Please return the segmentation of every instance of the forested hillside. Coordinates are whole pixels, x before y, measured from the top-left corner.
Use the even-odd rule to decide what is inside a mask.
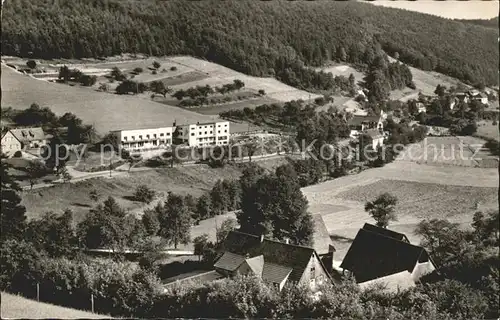
[[[497,17],[489,19],[482,19],[462,20],[456,20],[458,21],[466,23],[474,24],[486,27],[491,28],[498,30],[499,26],[499,18],[497,15]]]
[[[257,76],[272,75],[287,83],[306,88],[322,89],[331,87],[332,78],[325,74],[315,72],[303,66],[318,66],[330,60],[343,61],[362,66],[370,66],[382,49],[392,55],[398,54],[401,61],[425,70],[435,70],[471,83],[497,84],[498,80],[498,30],[418,13],[355,2],[317,1],[313,2],[257,1],[159,1],[141,0],[131,1],[109,0],[39,0],[34,2],[25,0],[9,0],[4,4],[2,27],[2,54],[28,57],[49,58],[62,57],[71,58],[109,56],[127,52],[155,55],[187,54],[205,58],[242,72]]]

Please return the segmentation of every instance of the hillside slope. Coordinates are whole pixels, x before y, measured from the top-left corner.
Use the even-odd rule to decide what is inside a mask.
[[[104,134],[111,130],[130,129],[136,129],[148,127],[159,127],[170,125],[175,121],[179,123],[195,123],[199,121],[212,121],[213,117],[206,116],[180,108],[157,103],[147,99],[142,99],[132,96],[118,95],[98,92],[91,89],[74,86],[75,87],[40,80],[21,74],[2,64],[1,69],[2,107],[12,107],[18,109],[28,108],[32,103],[37,103],[43,107],[48,107],[55,113],[60,116],[67,112],[73,112],[86,123],[93,124],[98,132]]]
[[[57,319],[79,319],[111,319],[111,317],[100,315],[86,311],[78,310],[35,301],[19,296],[2,292],[1,295],[1,317],[4,319],[50,319],[48,318]]]
[[[4,5],[2,27],[2,54],[48,58],[59,57],[91,57],[108,56],[129,52],[140,52],[152,55],[187,54],[205,58],[241,72],[257,76],[274,75],[283,82],[302,88],[329,89],[331,81],[324,75],[309,71],[304,65],[319,66],[327,61],[336,60],[365,66],[371,64],[380,47],[392,55],[398,52],[400,60],[423,70],[434,70],[471,83],[498,84],[498,30],[424,14],[354,2],[318,1],[309,2],[299,1],[161,1],[78,0],[64,2],[64,6],[55,7],[52,0],[42,0],[28,3],[22,0],[10,0]]]

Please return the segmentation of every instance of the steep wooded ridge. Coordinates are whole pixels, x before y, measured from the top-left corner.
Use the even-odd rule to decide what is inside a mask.
[[[139,0],[131,1],[109,0],[39,0],[35,2],[24,0],[9,0],[4,4],[2,27],[2,54],[39,58],[72,58],[109,56],[128,52],[155,55],[188,54],[204,58],[251,75],[272,75],[288,83],[297,82],[301,85],[305,80],[320,90],[324,75],[313,72],[303,66],[318,66],[330,60],[342,61],[363,66],[370,65],[381,48],[391,55],[398,53],[401,61],[424,70],[435,70],[473,84],[481,83],[491,85],[498,83],[498,30],[409,11],[374,6],[366,3],[325,1],[312,2],[258,1],[161,1]]]

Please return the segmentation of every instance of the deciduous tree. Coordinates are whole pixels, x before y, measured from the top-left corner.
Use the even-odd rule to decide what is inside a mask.
[[[390,221],[396,221],[397,219],[395,208],[397,201],[396,197],[388,193],[384,193],[379,196],[373,201],[367,202],[365,205],[365,211],[369,213],[376,221],[377,226],[384,228],[388,226]]]
[[[170,194],[167,200],[163,204],[159,203],[154,209],[158,214],[160,225],[159,235],[163,237],[168,243],[173,244],[176,250],[179,244],[187,244],[190,240],[190,236],[191,218],[187,207],[184,202],[184,198],[180,195]]]

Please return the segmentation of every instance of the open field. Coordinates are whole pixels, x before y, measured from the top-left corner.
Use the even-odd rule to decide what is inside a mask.
[[[209,78],[179,85],[173,86],[174,90],[184,89],[198,85],[207,85],[216,86],[233,82],[234,80],[239,79],[245,83],[245,88],[257,91],[261,89],[265,90],[267,96],[273,99],[284,102],[301,99],[304,100],[313,99],[320,96],[290,86],[280,82],[273,78],[264,78],[249,76],[235,71],[217,64],[192,57],[186,56],[171,57],[168,60],[183,66],[191,68],[195,71],[208,74]]]
[[[391,222],[389,229],[405,233],[414,244],[419,242],[418,237],[413,234],[414,227],[424,218],[445,218],[458,223],[465,227],[469,225],[477,206],[478,210],[485,210],[498,208],[497,198],[499,182],[497,168],[483,168],[429,165],[406,161],[396,161],[381,168],[375,168],[364,171],[359,174],[347,176],[301,189],[309,202],[309,211],[313,214],[321,214],[337,250],[335,260],[341,260],[347,251],[358,230],[365,222],[374,223],[373,219],[364,211],[364,205],[366,201],[372,200],[381,193],[390,192],[399,197],[398,212],[398,221]]]
[[[499,125],[494,125],[493,126],[492,121],[483,121],[478,124],[478,128],[477,133],[478,135],[493,139],[500,141],[500,138]]]
[[[494,168],[498,168],[498,157],[492,155],[489,150],[482,147],[486,141],[481,139],[468,136],[460,137],[448,136],[450,137],[428,137],[421,142],[407,147],[398,157],[397,161],[411,161],[423,164],[443,166],[443,165],[452,166],[483,167]]]
[[[239,177],[241,171],[231,165],[221,169],[213,169],[203,165],[174,168],[166,168],[133,172],[110,179],[97,178],[93,179],[30,191],[25,191],[22,195],[23,203],[26,207],[28,218],[36,218],[48,211],[61,212],[66,208],[73,209],[75,216],[75,220],[79,220],[95,203],[89,199],[88,193],[94,188],[100,194],[102,199],[112,196],[127,210],[134,210],[142,207],[143,203],[133,201],[132,197],[135,189],[138,185],[145,184],[154,190],[165,194],[170,191],[179,194],[191,194],[195,196],[199,196],[212,187],[218,179],[230,179]]]
[[[156,103],[146,99],[140,99],[136,97],[97,92],[88,88],[67,86],[62,84],[52,83],[23,75],[9,68],[2,65],[2,75],[1,79],[2,91],[2,107],[11,106],[18,109],[28,108],[34,101],[43,107],[47,106],[58,115],[62,115],[66,112],[72,112],[81,118],[85,123],[94,124],[98,133],[105,133],[111,130],[125,129],[132,129],[164,126],[171,123],[175,120],[179,123],[195,123],[199,121],[212,121],[214,118],[179,108]]]
[[[68,112],[74,113],[86,123],[94,124],[99,133],[105,133],[112,130],[125,129],[133,129],[162,126],[175,120],[180,124],[201,121],[213,121],[222,110],[228,110],[232,105],[219,105],[211,107],[195,108],[189,110],[151,101],[149,92],[135,96],[98,92],[97,89],[101,83],[106,83],[112,92],[118,83],[110,83],[106,77],[113,67],[118,67],[127,75],[137,67],[143,68],[143,72],[133,76],[133,80],[145,82],[160,80],[176,90],[207,84],[214,86],[230,83],[237,79],[243,80],[246,90],[256,93],[261,89],[265,90],[266,96],[253,100],[235,102],[235,108],[242,108],[243,104],[249,107],[266,103],[313,99],[319,96],[286,85],[272,78],[259,78],[246,75],[210,62],[186,56],[179,57],[164,57],[118,61],[110,59],[112,61],[63,61],[39,61],[39,67],[46,72],[30,76],[24,75],[2,64],[2,105],[24,110],[36,101],[41,107],[49,106],[58,116]],[[57,77],[58,68],[63,65],[80,70],[85,73],[98,76],[97,84],[89,88],[78,85],[67,85],[45,81]],[[7,63],[25,68],[25,59],[4,57]],[[153,61],[158,61],[161,65],[156,74],[151,71]],[[170,70],[173,66],[177,70]]]
[[[348,65],[344,64],[339,64],[335,63],[326,67],[317,68],[314,70],[320,71],[320,70],[327,73],[332,73],[333,76],[343,76],[347,78],[352,74],[353,74],[355,78],[355,82],[357,83],[363,80],[364,76],[364,73],[359,71]]]
[[[67,308],[46,303],[39,302],[15,295],[2,292],[1,295],[1,319],[50,319],[48,318],[56,319],[110,319],[110,316],[105,316],[92,313],[91,312]]]
[[[127,173],[123,172],[111,178],[94,178],[73,183],[61,184],[50,187],[33,190],[27,190],[22,193],[23,204],[27,210],[27,217],[36,219],[48,211],[53,211],[60,214],[67,208],[73,209],[75,221],[81,220],[91,207],[96,204],[89,197],[89,192],[94,188],[101,197],[101,201],[110,196],[115,197],[118,203],[130,212],[141,211],[145,204],[133,201],[132,197],[135,189],[139,185],[144,184],[161,194],[166,194],[170,191],[182,195],[191,194],[196,197],[211,189],[218,179],[238,179],[245,167],[244,163],[234,165],[227,165],[223,168],[211,168],[206,165],[199,165],[180,167],[151,169]],[[281,158],[271,159],[257,162],[266,169],[272,170],[287,161]]]

